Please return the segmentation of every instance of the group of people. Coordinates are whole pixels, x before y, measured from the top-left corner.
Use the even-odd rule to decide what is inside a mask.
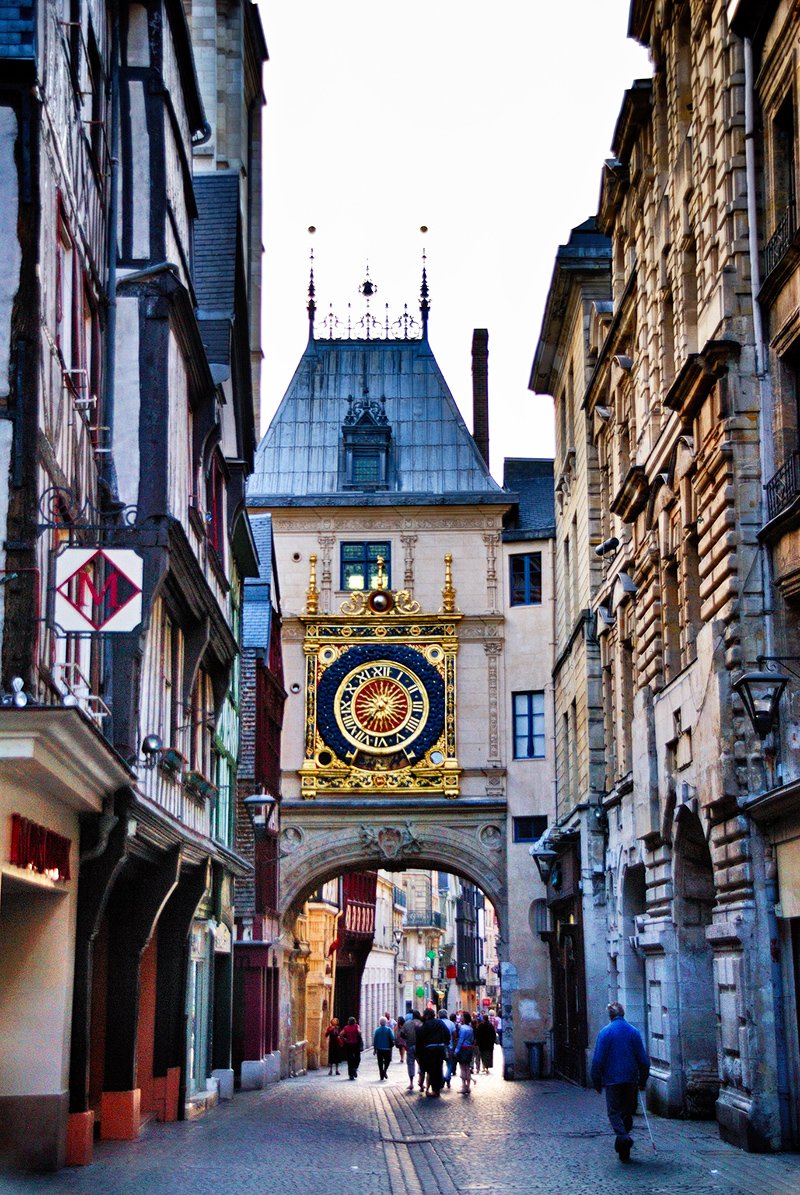
[[[444,1085],[449,1089],[457,1066],[461,1082],[461,1093],[469,1095],[474,1077],[480,1072],[489,1073],[492,1068],[494,1048],[499,1036],[494,1017],[487,1013],[474,1017],[468,1011],[453,1013],[428,1007],[421,1013],[417,1010],[395,1020],[386,1011],[372,1037],[381,1082],[387,1078],[393,1050],[397,1046],[401,1062],[405,1062],[409,1079],[408,1091],[413,1092],[415,1080],[420,1091],[433,1098],[438,1098]],[[364,1043],[356,1018],[350,1017],[343,1029],[334,1017],[325,1032],[328,1048],[329,1074],[340,1075],[339,1064],[346,1060],[349,1080],[357,1077]]]

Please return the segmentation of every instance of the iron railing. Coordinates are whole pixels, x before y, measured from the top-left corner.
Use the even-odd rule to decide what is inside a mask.
[[[767,501],[767,516],[770,521],[775,518],[790,505],[800,494],[800,453],[794,451],[785,463],[775,474],[765,486]]]
[[[429,927],[434,928],[444,928],[444,918],[442,913],[429,910],[421,912],[409,912],[405,914],[404,923],[406,927],[417,928]]]
[[[797,226],[795,203],[793,199],[785,210],[778,223],[775,231],[767,243],[764,250],[764,272],[766,278],[779,263],[787,251],[794,237]]]

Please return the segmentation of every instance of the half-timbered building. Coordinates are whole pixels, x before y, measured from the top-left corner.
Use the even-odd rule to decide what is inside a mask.
[[[144,4],[49,4],[34,11],[27,39],[24,8],[0,51],[4,55],[2,209],[14,269],[3,286],[2,379],[8,502],[4,483],[3,698],[0,721],[12,784],[3,788],[1,916],[15,932],[1,935],[3,1050],[0,1086],[9,1159],[19,1165],[51,1166],[90,1159],[92,1138],[134,1138],[147,1117],[170,1119],[198,1113],[232,1091],[233,881],[249,867],[233,850],[239,733],[238,652],[243,579],[258,574],[258,556],[242,501],[254,449],[254,365],[248,331],[260,262],[252,246],[252,212],[260,209],[259,173],[250,174],[247,134],[230,160],[206,155],[196,178],[193,149],[208,143],[216,126],[256,127],[239,109],[260,107],[264,42],[254,5],[246,5],[228,56],[247,64],[248,89],[220,86],[202,103],[187,16],[178,0]],[[21,944],[45,918],[41,969],[20,967]],[[32,984],[51,993],[45,1002],[33,998]]]

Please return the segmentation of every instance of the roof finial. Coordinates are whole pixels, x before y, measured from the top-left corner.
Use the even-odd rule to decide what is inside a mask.
[[[307,307],[309,323],[309,339],[313,339],[314,333],[314,324],[316,308],[315,295],[314,268],[314,251],[312,246],[310,253],[310,268],[308,292],[308,302]],[[308,227],[308,232],[312,237],[317,230],[314,225]]]
[[[429,292],[426,267],[426,252],[423,244],[422,263],[422,280],[420,294],[420,308],[422,327],[422,335],[423,339],[427,339],[428,316],[430,308],[429,297]],[[422,225],[419,230],[424,236],[428,231],[427,225]]]

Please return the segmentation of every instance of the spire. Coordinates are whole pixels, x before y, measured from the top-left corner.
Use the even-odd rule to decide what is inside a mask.
[[[316,308],[315,295],[314,268],[314,251],[312,246],[310,253],[310,269],[308,291],[308,302],[307,307],[309,323],[309,339],[313,341],[314,331],[314,324]],[[309,226],[308,231],[312,237],[316,230],[315,226]]]
[[[422,328],[422,338],[427,340],[427,332],[429,311],[430,307],[429,298],[429,292],[426,267],[426,252],[423,245],[422,262],[422,279],[420,293],[420,308]],[[420,232],[424,235],[428,230],[427,226],[421,225]]]

